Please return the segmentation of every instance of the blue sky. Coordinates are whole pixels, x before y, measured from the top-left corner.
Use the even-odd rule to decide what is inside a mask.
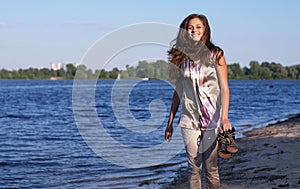
[[[85,0],[42,0],[0,0],[0,68],[13,69],[33,67],[39,68],[44,67],[49,68],[51,63],[65,63],[72,62],[79,63],[87,50],[100,38],[119,28],[137,23],[150,22],[164,23],[178,26],[185,16],[191,13],[205,14],[208,18],[212,29],[212,39],[215,44],[222,47],[228,64],[238,63],[242,66],[247,66],[251,60],[274,62],[280,63],[286,66],[300,64],[299,44],[300,40],[300,15],[299,11],[300,1],[296,0],[217,0],[213,1],[203,0],[174,1],[168,0],[154,0],[150,1],[136,0]]]

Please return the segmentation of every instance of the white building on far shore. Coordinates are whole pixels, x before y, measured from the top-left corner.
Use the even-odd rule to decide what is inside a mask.
[[[53,63],[50,65],[50,69],[53,69],[54,71],[62,69],[67,70],[66,64],[67,65],[68,64],[72,64],[76,67],[79,65],[75,63]]]
[[[54,70],[54,71],[59,70],[62,68],[65,69],[64,66],[64,64],[60,63],[54,64],[56,63],[52,63],[50,66],[50,68]]]

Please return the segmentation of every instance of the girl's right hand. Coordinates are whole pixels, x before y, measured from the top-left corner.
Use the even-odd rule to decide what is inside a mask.
[[[172,137],[173,129],[172,124],[171,126],[167,126],[166,130],[165,131],[165,139],[167,142],[171,142],[170,141]]]

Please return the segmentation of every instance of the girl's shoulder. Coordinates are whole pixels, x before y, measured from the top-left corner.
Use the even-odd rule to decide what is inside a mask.
[[[216,60],[218,61],[224,54],[224,52],[222,48],[211,43],[210,47],[207,47],[210,49],[211,53],[211,58],[213,58],[216,62]]]
[[[212,43],[211,42],[209,46],[208,44],[208,48],[212,53],[215,52],[222,52],[223,54],[223,51],[221,47],[217,46]]]

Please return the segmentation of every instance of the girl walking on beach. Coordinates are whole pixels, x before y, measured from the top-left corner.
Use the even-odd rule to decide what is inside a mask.
[[[174,69],[170,73],[175,80],[176,88],[173,95],[172,102],[168,124],[165,131],[165,140],[170,141],[172,136],[173,130],[172,124],[180,103],[182,106],[179,124],[181,127],[182,136],[185,144],[188,162],[189,176],[189,188],[194,189],[201,188],[201,179],[202,165],[205,166],[206,174],[206,182],[207,188],[220,188],[220,184],[217,161],[217,152],[218,146],[216,138],[219,131],[226,132],[231,129],[231,125],[228,119],[229,99],[229,92],[226,61],[225,60],[222,49],[214,45],[211,41],[211,30],[207,19],[204,15],[192,14],[184,19],[180,25],[180,29],[172,47],[168,52],[171,65]]]

